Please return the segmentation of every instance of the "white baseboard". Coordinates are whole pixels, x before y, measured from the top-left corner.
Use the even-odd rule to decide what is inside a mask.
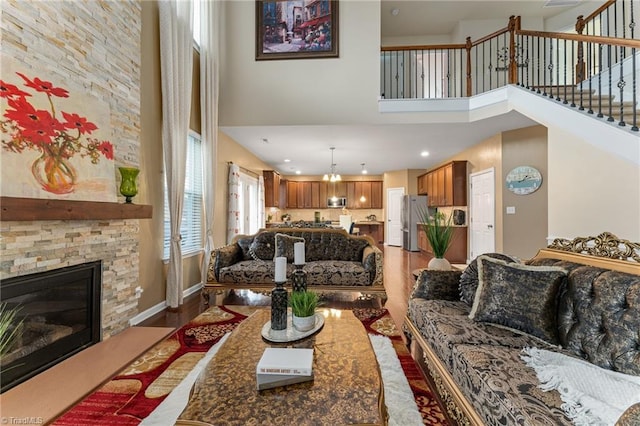
[[[129,325],[134,326],[140,323],[158,313],[162,312],[167,306],[166,301],[163,301],[140,313],[134,317],[129,320]],[[194,285],[183,291],[183,297],[187,297],[197,292],[203,287],[201,283],[197,283],[199,284]]]

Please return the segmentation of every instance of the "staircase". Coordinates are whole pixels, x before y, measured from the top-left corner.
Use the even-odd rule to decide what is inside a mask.
[[[632,101],[617,102],[615,94],[603,93],[599,93],[594,89],[581,89],[579,85],[575,86],[565,85],[548,85],[546,86],[536,86],[528,87],[528,89],[561,103],[593,115],[597,118],[616,123],[621,127],[629,126],[631,131],[639,131],[638,127],[637,118],[640,112],[636,101],[635,105]]]

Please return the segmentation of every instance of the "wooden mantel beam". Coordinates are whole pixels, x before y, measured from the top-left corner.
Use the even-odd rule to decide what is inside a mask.
[[[53,220],[107,220],[130,219],[148,219],[152,217],[152,205],[146,205],[119,203],[46,199],[6,197],[0,197],[0,221],[30,221]]]

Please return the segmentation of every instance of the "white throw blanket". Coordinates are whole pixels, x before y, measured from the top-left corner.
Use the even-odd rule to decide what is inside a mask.
[[[422,425],[422,417],[418,409],[412,392],[392,343],[389,338],[383,336],[369,335],[370,339],[380,366],[384,389],[386,406],[389,416],[389,425],[407,426],[416,425]],[[191,389],[198,376],[225,341],[229,334],[228,332],[218,343],[214,345],[185,378],[167,397],[159,406],[142,421],[141,426],[164,426],[174,423],[187,405]]]
[[[627,408],[636,403],[640,402],[640,377],[620,373],[605,369],[585,361],[555,352],[534,348],[524,348],[521,357],[526,364],[534,369],[541,384],[539,387],[545,391],[556,390],[560,393],[563,403],[562,408],[570,419],[578,426],[589,425],[614,425],[618,419]]]

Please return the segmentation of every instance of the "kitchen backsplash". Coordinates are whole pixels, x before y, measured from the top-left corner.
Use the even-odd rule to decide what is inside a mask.
[[[289,209],[281,210],[274,208],[267,208],[266,211],[267,217],[271,214],[271,218],[270,222],[282,222],[281,215],[288,213],[291,217],[291,221],[297,221],[301,220],[310,221],[314,221],[314,216],[316,211],[320,212],[321,221],[339,221],[339,217],[342,213],[342,209],[337,208],[327,209]],[[355,209],[353,210],[347,210],[352,216],[352,220],[356,222],[368,220],[367,216],[375,215],[377,221],[383,221],[384,217],[384,209]]]

